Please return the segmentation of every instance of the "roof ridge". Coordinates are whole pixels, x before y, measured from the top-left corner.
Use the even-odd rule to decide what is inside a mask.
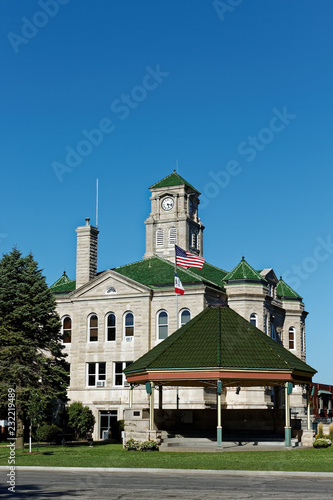
[[[164,183],[170,178],[173,177],[178,179],[176,180],[182,181],[178,184],[170,184],[170,186],[175,185],[179,185],[183,184],[193,189],[198,193],[200,192],[192,185],[176,172],[175,168],[172,173],[166,176],[162,179],[161,180],[156,182],[149,187],[149,189],[160,187],[166,187],[169,185]]]
[[[251,279],[255,279],[266,282],[268,281],[257,271],[245,260],[244,256],[243,256],[240,262],[224,277],[224,281],[234,280]],[[246,274],[244,267],[248,269],[254,276],[255,277],[247,277]],[[239,269],[241,273],[241,277],[234,277],[236,274]]]

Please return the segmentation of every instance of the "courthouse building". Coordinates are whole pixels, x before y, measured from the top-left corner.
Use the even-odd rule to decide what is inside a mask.
[[[70,383],[68,394],[71,401],[80,401],[91,408],[96,419],[93,438],[97,440],[107,437],[112,421],[123,419],[124,411],[128,407],[130,389],[123,371],[128,366],[210,305],[223,302],[252,324],[289,350],[302,360],[306,361],[305,326],[306,313],[302,299],[282,278],[278,278],[272,268],[254,269],[243,257],[231,271],[224,270],[222,261],[214,265],[205,261],[202,269],[177,267],[177,273],[185,289],[185,293],[176,297],[174,289],[175,245],[204,258],[204,226],[199,216],[200,192],[175,172],[151,186],[151,211],[146,220],[146,249],[142,260],[100,272],[97,268],[98,229],[87,218],[84,224],[76,229],[77,241],[76,280],[71,280],[65,273],[50,287],[56,296],[57,307],[62,323],[62,333],[70,367]],[[267,386],[223,390],[222,403],[225,409],[269,409],[283,405],[283,395],[279,389]],[[172,409],[206,409],[216,407],[216,394],[208,388],[171,387],[163,389],[163,406]],[[303,386],[295,386],[291,397],[292,415],[301,422],[305,421],[306,395]],[[131,392],[134,408],[147,408],[147,394],[144,386],[137,385]]]

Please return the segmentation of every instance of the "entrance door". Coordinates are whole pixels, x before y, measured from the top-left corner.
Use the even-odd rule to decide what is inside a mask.
[[[100,432],[100,439],[102,440],[111,438],[111,422],[117,421],[117,410],[110,410],[106,411],[101,411],[99,412],[100,418],[99,416],[100,426],[99,424]]]

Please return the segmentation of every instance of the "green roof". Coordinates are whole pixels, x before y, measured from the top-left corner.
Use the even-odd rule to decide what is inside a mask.
[[[66,275],[65,271],[62,276],[54,283],[50,286],[51,291],[56,294],[64,293],[68,293],[76,289],[76,281],[74,280],[70,280],[70,278]]]
[[[164,286],[174,286],[174,264],[167,260],[156,256],[112,269],[116,272],[144,285],[152,288],[156,288]],[[183,285],[201,283],[216,285],[223,289],[223,284],[222,280],[226,272],[209,264],[205,263],[201,270],[194,268],[194,270],[177,267],[177,274]]]
[[[311,376],[315,374],[315,370],[242,317],[228,306],[222,307],[209,307],[205,309],[189,322],[141,357],[124,370],[125,375],[132,374],[144,371],[179,369],[204,369],[213,368],[265,370],[292,371],[304,372]]]
[[[283,299],[283,298],[288,299],[297,299],[302,300],[302,297],[298,294],[280,277],[280,279],[277,285],[276,290],[277,296]]]
[[[200,192],[195,188],[183,178],[174,170],[173,173],[167,176],[160,181],[152,185],[149,189],[164,187],[168,187],[181,185],[185,185],[193,189],[198,193]]]
[[[230,272],[224,277],[224,281],[239,280],[253,280],[257,281],[266,282],[266,281],[262,275],[248,264],[246,260],[242,256],[242,259],[238,265]]]

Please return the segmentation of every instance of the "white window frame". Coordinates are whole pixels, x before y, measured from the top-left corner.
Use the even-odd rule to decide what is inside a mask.
[[[105,387],[106,383],[106,362],[87,362],[86,365],[87,365],[86,372],[86,386],[89,387]],[[89,384],[89,376],[94,376],[95,378],[95,384]],[[89,373],[89,366],[93,366],[94,364],[95,368],[95,372],[92,374]],[[100,373],[100,365],[104,365],[105,367],[105,373]]]
[[[184,326],[186,323],[192,319],[191,316],[191,311],[187,308],[182,309],[179,313],[179,323],[180,327]],[[190,316],[189,320],[185,323],[182,322],[182,315],[184,312],[188,312]]]
[[[255,313],[251,313],[250,316],[250,322],[253,326],[258,327],[258,315]]]
[[[133,312],[131,311],[126,311],[123,316],[123,337],[124,341],[129,342],[133,341],[135,333],[135,317]],[[131,335],[126,335],[126,319],[129,314],[132,314],[133,318],[133,324],[132,326],[133,330],[133,334]]]
[[[88,317],[88,323],[87,327],[88,333],[88,339],[87,339],[89,343],[94,343],[98,342],[99,330],[99,319],[97,314],[95,313],[90,313]],[[97,340],[91,340],[91,325],[90,327],[91,318],[94,316],[98,317],[97,318]]]
[[[294,326],[290,326],[288,330],[288,349],[293,351],[296,350],[296,329]],[[291,340],[290,338],[290,334],[293,334],[293,338]],[[290,347],[292,341],[293,345],[293,347]]]
[[[169,335],[169,316],[167,311],[163,309],[157,312],[156,324],[157,328],[157,340],[160,341],[165,340]],[[166,337],[161,338],[160,335],[160,327],[162,326],[166,326],[166,329],[167,333]],[[160,324],[160,315],[163,313],[167,314],[166,315],[166,324]]]
[[[119,388],[122,387],[129,387],[130,384],[127,382],[125,374],[122,371],[134,361],[114,361],[113,364],[113,387]],[[119,378],[120,374],[122,377],[122,383],[120,384],[116,384],[116,379],[117,375]],[[121,373],[120,371],[116,371],[116,365],[121,363],[122,367]]]
[[[62,342],[64,344],[71,344],[72,336],[72,332],[73,324],[71,316],[67,314],[68,315],[63,316],[61,320],[61,324],[62,324],[61,328]],[[70,330],[66,328],[66,330],[64,328],[64,321],[69,317],[71,324]],[[70,341],[68,342],[64,342],[64,333],[65,331],[70,331]]]
[[[163,228],[157,228],[156,231],[156,247],[163,247],[164,245],[164,232]]]
[[[177,228],[174,226],[173,226],[169,228],[169,246],[173,246],[173,245],[177,244]]]
[[[105,341],[108,342],[115,342],[117,337],[117,318],[115,313],[111,311],[107,313],[105,317]],[[115,335],[115,339],[113,340],[109,340],[108,337],[108,332],[109,334],[108,328],[109,330],[108,323],[108,319],[110,315],[113,315],[115,319],[114,331]]]

